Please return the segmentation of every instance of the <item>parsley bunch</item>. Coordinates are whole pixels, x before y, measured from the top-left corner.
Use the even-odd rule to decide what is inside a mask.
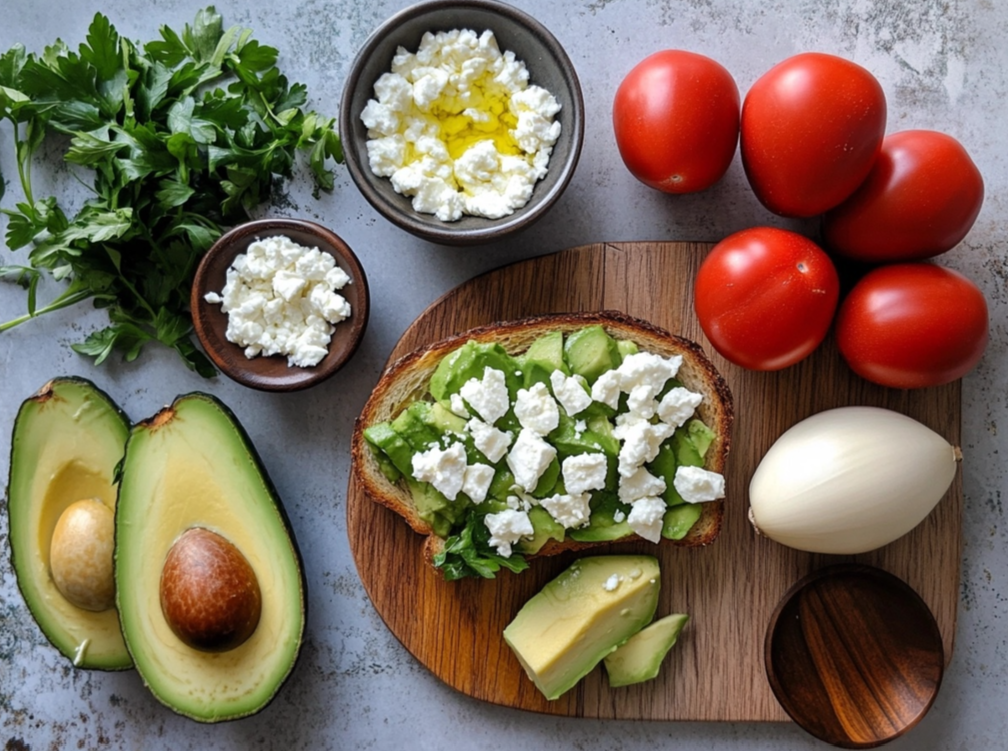
[[[306,151],[316,190],[332,191],[335,177],[326,160],[343,161],[334,119],[303,111],[308,98],[303,84],[290,84],[276,66],[277,50],[251,39],[251,30],[234,27],[224,31],[221,16],[209,6],[179,33],[162,26],[159,39],[140,46],[120,37],[105,15],[97,14],[76,53],[59,40],[37,57],[18,44],[0,58],[0,118],[12,122],[18,173],[26,200],[2,211],[10,218],[5,239],[11,251],[31,245],[27,266],[0,266],[0,274],[27,289],[27,314],[0,325],[1,332],[39,315],[87,300],[108,311],[109,325],[72,348],[100,363],[116,349],[133,361],[147,342],[157,341],[176,350],[189,367],[208,377],[216,373],[211,363],[192,343],[188,295],[199,258],[223,232],[222,227],[247,219],[249,210],[268,199],[276,176],[290,177],[298,151]],[[92,194],[73,218],[67,216],[54,197],[35,198],[31,181],[32,162],[47,133],[69,136],[63,159],[94,171]],[[39,307],[35,294],[43,271],[69,283],[62,294]]]

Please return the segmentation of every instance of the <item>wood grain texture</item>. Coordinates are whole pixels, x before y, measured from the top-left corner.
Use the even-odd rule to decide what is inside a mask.
[[[955,627],[961,545],[962,484],[960,475],[933,513],[909,535],[876,552],[850,558],[797,552],[757,536],[748,522],[747,486],[758,461],[780,434],[799,420],[824,409],[851,404],[885,406],[918,419],[956,445],[960,444],[960,384],[907,392],[879,388],[856,377],[844,365],[831,338],[807,360],[779,373],[755,373],[730,365],[711,348],[692,313],[692,283],[698,266],[711,244],[639,241],[585,246],[507,266],[466,282],[431,305],[405,333],[390,357],[391,362],[416,347],[482,324],[546,313],[614,309],[641,318],[700,343],[729,384],[734,396],[736,417],[727,473],[728,487],[725,521],[720,537],[706,549],[681,549],[647,544],[613,544],[611,552],[658,552],[664,580],[657,613],[688,612],[691,618],[655,681],[610,690],[600,667],[560,700],[548,703],[532,685],[500,634],[523,603],[571,562],[572,556],[538,559],[522,575],[501,574],[496,580],[447,583],[421,561],[420,540],[397,515],[372,502],[350,480],[347,502],[348,536],[362,581],[379,614],[404,646],[444,682],[475,698],[533,711],[587,717],[666,720],[781,721],[788,719],[767,684],[762,661],[764,636],[771,614],[788,588],[804,575],[827,564],[853,560],[882,567],[911,584],[936,615],[948,660],[951,656]]]
[[[917,594],[901,580],[880,569],[859,564],[842,564],[817,570],[793,588],[772,616],[765,645],[765,665],[772,690],[793,719],[814,736],[843,748],[874,748],[898,737],[917,725],[932,705],[941,683],[944,665],[942,639],[932,613]]]

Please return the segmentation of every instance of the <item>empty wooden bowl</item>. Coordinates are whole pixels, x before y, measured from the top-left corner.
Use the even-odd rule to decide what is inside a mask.
[[[369,290],[364,270],[350,247],[334,232],[315,223],[297,219],[278,218],[252,221],[238,226],[224,234],[203,257],[195,275],[191,297],[191,308],[195,332],[210,359],[226,375],[245,386],[266,391],[292,391],[306,388],[327,379],[347,363],[361,342],[369,318]],[[238,254],[244,253],[254,240],[283,235],[300,245],[330,254],[351,279],[339,293],[351,304],[351,317],[335,325],[327,355],[314,367],[289,366],[286,357],[281,355],[247,358],[242,347],[227,340],[228,315],[216,304],[207,303],[204,298],[207,292],[222,292],[226,282],[226,272]]]
[[[872,748],[893,740],[915,726],[930,708],[938,692],[945,667],[941,634],[931,611],[915,591],[902,580],[878,568],[856,564],[842,564],[821,569],[802,579],[787,593],[771,617],[765,641],[766,673],[775,696],[792,719],[815,737],[842,748]]]

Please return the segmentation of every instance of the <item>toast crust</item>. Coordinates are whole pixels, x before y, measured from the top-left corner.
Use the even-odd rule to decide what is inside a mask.
[[[684,357],[677,377],[687,388],[705,396],[695,414],[716,434],[705,458],[704,468],[723,474],[727,463],[734,415],[732,397],[727,384],[696,342],[671,334],[647,322],[616,311],[597,312],[553,314],[481,326],[420,348],[400,358],[385,370],[355,423],[352,440],[353,469],[358,484],[370,498],[400,515],[413,530],[427,538],[423,546],[423,556],[430,564],[444,542],[417,513],[410,492],[404,482],[392,483],[384,476],[363,436],[364,429],[370,425],[391,420],[411,403],[427,396],[430,378],[444,356],[471,340],[500,343],[511,355],[522,354],[539,335],[558,330],[568,333],[589,325],[600,324],[615,338],[633,340],[641,350],[667,356],[678,354]],[[723,500],[704,504],[703,514],[682,540],[662,540],[661,544],[692,547],[710,544],[719,534],[724,512]],[[536,554],[526,555],[526,559],[604,546],[612,542],[581,542],[568,539],[561,542],[551,540]],[[640,536],[630,535],[617,542],[640,541]]]

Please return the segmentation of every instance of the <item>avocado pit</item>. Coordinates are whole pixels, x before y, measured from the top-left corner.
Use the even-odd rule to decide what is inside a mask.
[[[78,500],[66,508],[57,521],[50,543],[50,572],[56,588],[65,599],[76,607],[93,612],[101,612],[113,607],[115,599],[113,566],[114,528],[114,512],[97,498]]]
[[[256,575],[245,556],[230,542],[220,535],[199,526],[185,531],[173,544],[166,557],[160,581],[160,601],[163,614],[170,628],[181,641],[193,649],[209,652],[225,652],[240,646],[254,633],[261,615],[261,593]]]

